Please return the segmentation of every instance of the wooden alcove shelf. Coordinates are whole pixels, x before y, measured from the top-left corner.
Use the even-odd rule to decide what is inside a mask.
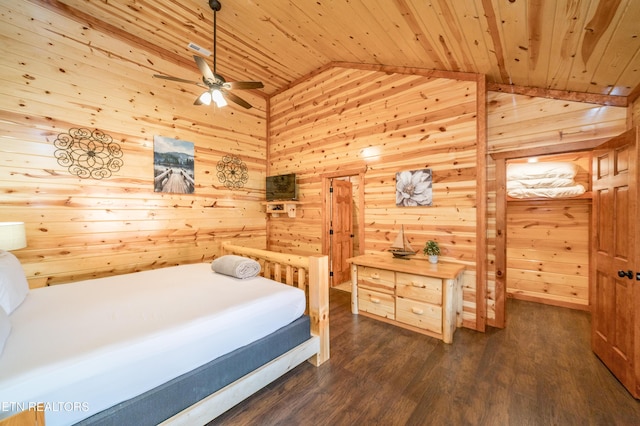
[[[538,202],[549,202],[553,203],[558,202],[584,201],[591,201],[592,197],[592,192],[589,191],[579,196],[572,197],[552,198],[539,197],[533,198],[515,198],[506,196],[506,201],[509,203],[515,203]]]
[[[266,213],[271,215],[273,217],[279,217],[281,213],[285,213],[291,218],[296,218],[296,209],[297,205],[302,204],[301,202],[288,200],[290,201],[269,201],[261,203],[266,206]]]

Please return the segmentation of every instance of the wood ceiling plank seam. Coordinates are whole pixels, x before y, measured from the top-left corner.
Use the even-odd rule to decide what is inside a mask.
[[[397,0],[397,4],[400,12],[408,26],[415,35],[423,49],[426,56],[432,62],[425,67],[444,70],[447,69],[438,50],[437,45],[427,29],[422,26],[416,17],[412,14],[411,9],[406,0]]]
[[[416,32],[416,36],[424,52],[424,44],[420,40],[419,34],[421,34],[429,40],[429,45],[433,48],[435,53],[442,65],[439,67],[434,64],[433,68],[448,69],[456,71],[460,70],[457,58],[453,55],[447,39],[442,35],[446,33],[443,23],[439,18],[439,12],[434,5],[435,2],[422,3],[407,5],[409,12],[406,16],[411,16],[416,26],[420,28],[420,33]]]
[[[411,32],[409,28],[404,27],[396,22],[403,22],[403,18],[396,6],[390,7],[391,3],[385,0],[377,0],[375,6],[369,8],[371,12],[370,17],[377,23],[386,39],[385,43],[379,43],[388,47],[377,58],[378,63],[402,65],[416,65],[421,63],[420,59],[421,47],[416,39],[416,35]],[[388,51],[392,50],[399,54],[392,57]]]
[[[638,34],[638,28],[640,24],[640,7],[636,6],[635,10],[630,10],[633,4],[639,3],[627,2],[626,7],[612,33],[611,38],[607,41],[604,53],[594,71],[594,76],[598,76],[598,85],[609,89],[599,93],[610,95],[621,95],[626,96],[633,88],[633,83],[639,84],[638,72],[640,64],[640,34]],[[621,77],[625,75],[624,70],[621,74],[617,69],[629,70],[632,77],[626,83],[621,81]],[[630,58],[625,62],[627,51],[635,51],[635,55]],[[598,94],[597,87],[589,91]]]
[[[534,81],[549,81],[549,69],[552,63],[552,47],[559,38],[557,34],[562,27],[573,21],[567,20],[562,21],[556,19],[558,4],[555,0],[535,0],[535,7],[532,7],[532,3],[529,3],[528,20],[528,25],[530,37],[529,50],[530,80],[529,84]],[[545,22],[555,22],[550,31],[546,30]]]
[[[503,42],[503,46],[506,66],[509,72],[509,83],[524,86],[529,86],[529,63],[528,52],[529,38],[528,40],[527,2],[503,2],[498,2],[498,14],[501,24],[498,28],[500,32],[500,37]]]
[[[295,52],[295,46],[301,46],[303,51],[310,52],[323,63],[331,60],[332,55],[338,56],[341,52],[349,52],[351,47],[337,38],[328,39],[323,36],[332,33],[322,22],[318,22],[318,16],[323,19],[325,7],[324,3],[315,3],[307,10],[295,4],[287,5],[278,2],[268,6],[270,10],[275,8],[276,12],[266,15],[262,19],[266,24],[276,30],[275,34],[279,35],[274,48],[270,49],[271,55],[277,58],[283,50],[290,52]],[[303,24],[305,32],[313,32],[314,36],[310,40],[301,33]],[[337,21],[332,21],[330,25],[338,27]],[[322,11],[316,13],[317,17],[312,14],[321,7]],[[287,17],[288,21],[282,19],[278,20],[277,17]]]
[[[297,62],[312,63],[311,61],[303,59],[305,55],[295,53],[299,50],[306,52],[311,52],[317,63],[322,64],[330,60],[330,54],[323,53],[316,47],[311,46],[320,44],[316,37],[326,31],[322,26],[317,24],[314,19],[301,8],[295,4],[285,5],[279,1],[269,5],[269,9],[276,9],[272,16],[268,16],[262,15],[257,19],[262,22],[261,26],[271,26],[276,30],[276,34],[282,37],[277,39],[273,31],[267,31],[271,36],[274,41],[264,40],[259,43],[268,56],[277,58],[285,51]],[[305,39],[300,32],[300,28],[303,27],[308,31],[314,34],[311,40]],[[330,52],[335,48],[327,44],[325,50]],[[272,42],[275,46],[266,49]],[[346,49],[346,47],[338,46],[338,49]],[[283,68],[287,68],[287,65],[282,64]],[[298,28],[297,32],[294,28]],[[285,39],[287,43],[283,42]]]
[[[624,8],[620,6],[622,0],[611,0],[614,2],[618,2],[617,7],[613,4],[598,2],[589,10],[589,14],[587,15],[583,33],[578,51],[578,59],[574,63],[571,75],[568,81],[567,89],[571,91],[590,93],[594,93],[594,89],[596,84],[596,71],[602,60],[605,48],[610,42],[616,27],[621,19]]]
[[[345,45],[346,51],[350,51],[356,57],[358,62],[380,62],[380,57],[384,56],[379,45],[381,45],[380,38],[376,36],[376,32],[370,30],[368,17],[372,16],[371,15],[368,7],[361,2],[343,2],[335,1],[331,3],[332,5],[332,15],[335,18],[330,22],[340,31],[328,31],[337,39],[343,38],[353,40]],[[333,60],[342,60],[348,58],[344,53],[338,51],[338,56]],[[365,41],[374,39],[377,41],[373,43]],[[368,18],[362,18],[363,15]]]
[[[497,70],[493,73],[494,75],[499,74],[501,79],[496,82],[504,84],[511,84],[506,62],[502,38],[499,29],[499,23],[497,14],[493,4],[493,0],[479,0],[482,2],[483,14],[486,18],[488,27],[488,33],[492,41],[493,50],[496,60]]]
[[[489,58],[490,52],[493,48],[488,42],[492,41],[491,37],[486,36],[489,30],[485,15],[479,11],[477,7],[479,3],[474,0],[466,0],[462,2],[450,2],[455,11],[459,27],[464,29],[465,36],[463,41],[466,45],[467,50],[470,54],[474,72],[485,75],[489,81],[500,81],[499,74],[494,74],[495,70],[492,66]],[[478,54],[471,53],[478,52]]]
[[[436,13],[435,15],[440,25],[442,32],[439,36],[440,43],[450,63],[450,69],[457,71],[470,70],[477,72],[474,61],[470,59],[465,38],[461,31],[460,22],[455,8],[449,1],[443,0],[438,0],[431,3]],[[455,43],[450,42],[455,39]]]
[[[582,32],[589,7],[589,1],[581,1],[583,2],[559,3],[557,4],[554,22],[554,28],[560,25],[560,29],[554,31],[554,41],[551,46],[549,53],[550,57],[560,58],[553,63],[550,62],[547,76],[548,88],[558,90],[567,90],[569,75],[574,63],[577,59],[577,54]]]

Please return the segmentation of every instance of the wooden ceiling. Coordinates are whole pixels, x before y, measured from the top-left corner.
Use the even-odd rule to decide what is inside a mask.
[[[222,10],[217,14],[218,32],[217,71],[229,81],[260,80],[265,83],[264,94],[274,94],[328,64],[343,62],[444,70],[485,74],[489,84],[508,85],[601,95],[637,97],[640,85],[640,0],[282,0],[222,0]],[[213,51],[213,13],[206,0],[31,0],[56,9],[96,29],[102,29],[142,50],[152,50],[185,68],[180,78],[199,79],[199,74],[192,58],[194,52],[186,46],[191,42]]]

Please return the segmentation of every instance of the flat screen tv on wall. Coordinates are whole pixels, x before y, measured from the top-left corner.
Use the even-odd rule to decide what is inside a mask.
[[[282,175],[270,176],[266,178],[266,197],[267,201],[290,200],[297,200],[297,194],[296,175],[292,173]]]

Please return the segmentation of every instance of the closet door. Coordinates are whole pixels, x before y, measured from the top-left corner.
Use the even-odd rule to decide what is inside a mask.
[[[592,350],[630,392],[635,398],[640,398],[640,260],[640,225],[638,221],[639,176],[640,156],[638,146],[638,128],[634,128],[596,148],[593,157],[593,208],[592,215],[593,227],[591,304],[592,308]]]

